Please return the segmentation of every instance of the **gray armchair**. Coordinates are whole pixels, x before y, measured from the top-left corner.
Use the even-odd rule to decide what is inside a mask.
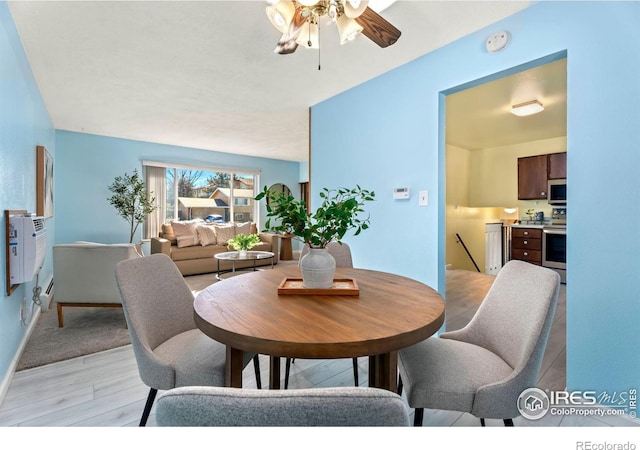
[[[512,418],[520,415],[517,406],[517,399],[525,389],[536,386],[557,302],[560,283],[560,276],[554,271],[524,262],[515,260],[507,263],[499,273],[477,312],[467,326],[459,330],[443,333],[439,338],[433,337],[415,345],[399,351],[399,367],[400,373],[399,394],[405,387],[409,406],[415,408],[414,425],[422,426],[423,408],[468,412],[480,418],[483,426],[485,418],[503,419],[506,425],[513,425]]]
[[[64,322],[63,307],[122,307],[121,300],[115,277],[115,269],[116,263],[123,260],[141,257],[134,244],[105,244],[86,242],[78,242],[70,244],[53,245],[53,269],[55,288],[55,300],[57,304],[58,326],[63,328]]]
[[[350,387],[303,389],[293,391],[263,390],[205,387],[189,387],[173,389],[163,393],[158,398],[156,409],[156,421],[159,426],[254,426],[258,427],[275,426],[323,426],[327,427],[348,426],[409,426],[407,406],[396,393],[374,388],[360,388]]]
[[[226,346],[208,337],[196,327],[193,317],[193,295],[176,265],[166,254],[159,253],[146,257],[122,261],[116,265],[116,277],[129,330],[140,377],[150,390],[140,423],[140,427],[146,424],[149,415],[158,390],[166,390],[183,386],[225,386]],[[260,386],[259,368],[257,354],[244,354],[244,367],[253,357],[258,387]]]

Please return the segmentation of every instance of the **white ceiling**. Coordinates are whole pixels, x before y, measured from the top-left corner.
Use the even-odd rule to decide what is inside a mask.
[[[42,96],[56,129],[67,130],[232,153],[297,161],[308,160],[308,108],[313,105],[527,7],[529,2],[497,1],[399,1],[380,14],[403,32],[396,44],[382,50],[363,36],[343,47],[338,44],[336,31],[328,25],[321,29],[321,71],[318,70],[318,51],[299,48],[293,55],[275,55],[273,49],[280,36],[266,18],[264,1],[49,1],[8,2]]]

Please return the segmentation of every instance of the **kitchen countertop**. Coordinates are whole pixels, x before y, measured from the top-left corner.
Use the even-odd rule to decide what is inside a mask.
[[[545,225],[549,225],[547,224],[543,224],[540,223],[536,224],[515,224],[509,225],[513,228],[535,228],[542,229]]]

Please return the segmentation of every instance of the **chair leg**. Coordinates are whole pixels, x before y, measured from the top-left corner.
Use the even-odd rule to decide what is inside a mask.
[[[513,427],[514,425],[513,420],[509,418],[510,419],[504,419],[504,425],[507,427]]]
[[[403,388],[403,384],[401,376],[398,373],[398,381],[397,394],[401,396],[402,396]]]
[[[480,418],[481,427],[485,427],[485,420],[484,418]]]
[[[424,409],[422,408],[415,408],[414,415],[414,427],[422,427],[423,421]]]
[[[255,373],[257,389],[262,389],[261,382],[260,369],[259,358],[257,354],[253,357],[253,359],[254,369]]]
[[[353,363],[354,381],[356,388],[357,386],[358,388],[359,384],[358,363],[357,358],[354,357],[353,359]]]
[[[61,327],[62,329],[64,320],[63,317],[63,306],[60,304],[62,303],[57,303],[57,309],[58,325],[60,329]]]
[[[157,393],[157,389],[151,388],[147,398],[142,417],[139,426],[142,427],[146,426],[147,421],[152,407]]]
[[[290,372],[290,367],[292,360],[292,358],[286,358],[285,375],[284,389],[288,389],[288,385]]]

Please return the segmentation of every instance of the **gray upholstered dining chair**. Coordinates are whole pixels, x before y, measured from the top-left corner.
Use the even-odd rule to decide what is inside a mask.
[[[352,256],[350,248],[346,243],[331,242],[327,244],[328,252],[333,256],[336,262],[336,267],[353,268]],[[292,358],[286,358],[284,388],[287,389],[289,380],[291,363],[295,360]],[[358,362],[356,356],[352,360],[354,379],[354,385],[359,386]],[[305,243],[300,253],[300,259],[309,252],[309,245]]]
[[[353,268],[352,254],[349,245],[345,243],[331,242],[327,244],[328,252],[333,256],[336,262],[336,267],[342,267]],[[309,245],[305,243],[301,250],[300,255],[300,259],[309,252]]]
[[[525,389],[536,386],[557,303],[560,281],[559,275],[552,270],[513,259],[503,267],[473,318],[464,328],[444,333],[399,351],[399,394],[405,388],[409,406],[415,408],[414,425],[422,426],[424,408],[469,412],[480,419],[483,426],[485,418],[502,419],[508,427],[513,425],[512,419],[520,415],[517,403],[519,396]]]
[[[121,294],[123,307],[140,376],[150,390],[139,426],[145,426],[158,390],[166,390],[182,386],[225,386],[226,346],[208,337],[196,327],[193,317],[193,295],[177,267],[167,255],[160,253],[150,256],[122,261],[116,264],[116,279]],[[244,354],[244,367],[253,358],[258,387],[260,387],[260,377],[257,355]]]
[[[204,387],[184,387],[169,390],[159,395],[156,408],[156,422],[158,426],[225,426],[255,426],[259,427],[274,426],[323,426],[327,427],[348,426],[409,426],[408,412],[405,402],[396,393],[376,388],[367,388],[345,387],[302,389],[291,391]]]

